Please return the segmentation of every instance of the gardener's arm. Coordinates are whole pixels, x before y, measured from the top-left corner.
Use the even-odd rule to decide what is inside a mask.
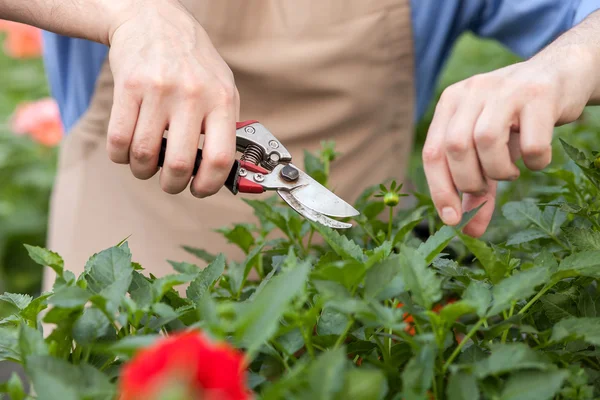
[[[487,202],[475,218],[464,230],[468,235],[479,236],[485,232],[494,210],[497,180],[515,180],[520,174],[514,161],[521,157],[528,168],[538,170],[545,168],[551,161],[551,143],[554,126],[571,122],[578,118],[586,105],[600,104],[600,11],[596,11],[529,60],[495,71],[470,78],[446,89],[438,103],[423,151],[423,162],[434,203],[443,221],[452,226],[459,222],[461,213]],[[457,190],[464,193],[462,204]]]
[[[221,188],[235,159],[235,125],[239,111],[239,97],[231,71],[215,49],[207,35],[194,17],[176,0],[0,0],[0,18],[26,23],[55,33],[87,39],[110,45],[110,63],[115,82],[115,93],[108,134],[108,152],[112,161],[130,165],[133,174],[139,179],[148,179],[157,172],[158,156],[164,130],[169,125],[169,144],[160,178],[161,187],[168,193],[178,193],[185,189],[190,181],[201,131],[207,132],[203,148],[203,162],[191,185],[191,192],[199,198],[213,194]]]

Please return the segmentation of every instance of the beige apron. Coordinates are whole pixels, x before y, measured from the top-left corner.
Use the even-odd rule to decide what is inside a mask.
[[[217,1],[183,0],[184,5],[195,15],[234,74],[241,98],[241,120],[257,119],[282,141],[292,154],[296,164],[302,166],[303,150],[318,151],[322,140],[334,140],[341,155],[332,165],[330,182],[336,193],[351,203],[367,187],[390,178],[403,180],[413,142],[413,48],[409,0],[275,0]],[[133,177],[128,166],[114,164],[108,159],[105,142],[113,95],[112,76],[107,62],[102,69],[90,107],[67,137],[61,150],[59,169],[51,203],[49,247],[64,257],[67,269],[79,274],[90,255],[113,245],[127,237],[135,260],[157,276],[172,271],[166,260],[199,262],[181,249],[183,245],[204,248],[214,253],[223,252],[229,257],[240,258],[240,252],[213,230],[241,222],[254,222],[251,208],[224,188],[215,196],[200,200],[193,197],[187,190],[175,196],[161,192],[157,176],[144,182]],[[48,268],[44,286],[49,287],[54,280]]]

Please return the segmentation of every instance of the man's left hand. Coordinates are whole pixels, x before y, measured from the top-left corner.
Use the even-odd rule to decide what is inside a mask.
[[[545,168],[551,162],[553,130],[555,126],[571,122],[578,118],[587,104],[597,101],[600,97],[600,45],[597,40],[600,35],[600,13],[596,12],[580,25],[574,28],[532,59],[495,71],[473,77],[448,87],[443,93],[435,111],[422,154],[425,172],[434,204],[443,222],[449,225],[458,225],[463,213],[487,202],[463,231],[467,234],[478,238],[485,232],[493,214],[498,181],[512,181],[519,177],[519,170],[515,163],[521,156],[526,167],[536,171]],[[582,37],[590,38],[586,42]]]

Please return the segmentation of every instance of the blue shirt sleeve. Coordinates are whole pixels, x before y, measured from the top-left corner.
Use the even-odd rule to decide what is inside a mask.
[[[415,73],[417,97],[417,103],[415,119],[421,118],[426,111],[436,86],[439,75],[457,38],[464,32],[469,31],[480,37],[497,40],[518,55],[524,58],[530,57],[552,42],[561,34],[583,20],[587,16],[594,11],[600,9],[600,0],[419,0],[411,0],[413,17],[413,33],[415,44]]]
[[[44,65],[51,93],[58,104],[64,129],[68,133],[73,126],[88,108],[95,88],[95,83],[108,52],[108,47],[95,42],[67,37],[48,32],[43,32],[44,54]]]

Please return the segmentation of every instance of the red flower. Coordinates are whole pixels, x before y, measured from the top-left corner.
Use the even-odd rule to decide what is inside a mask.
[[[4,42],[4,50],[7,55],[14,58],[36,58],[42,56],[43,47],[41,30],[35,27],[24,24],[4,20],[0,20],[0,32],[6,32],[7,35]]]
[[[250,393],[245,384],[246,380],[245,366],[242,354],[225,343],[213,343],[205,336],[199,332],[186,332],[173,335],[160,340],[155,345],[141,351],[128,363],[123,367],[119,386],[120,400],[152,400],[162,398],[167,394],[181,400],[247,400],[251,398]]]
[[[12,119],[12,130],[18,134],[28,134],[36,141],[47,146],[54,146],[58,144],[63,136],[63,129],[58,106],[53,98],[47,98],[31,102],[26,102],[19,105],[16,110]]]

